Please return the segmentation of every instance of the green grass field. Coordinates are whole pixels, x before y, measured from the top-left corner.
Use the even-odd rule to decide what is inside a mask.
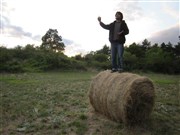
[[[135,128],[126,128],[124,124],[111,121],[93,111],[89,103],[88,96],[88,92],[91,80],[98,72],[53,72],[49,73],[35,73],[13,74],[1,74],[0,77],[0,128],[0,134],[5,135],[81,135],[180,135],[180,75],[168,75],[149,73],[137,73],[146,76],[153,80],[155,87],[156,94],[154,110],[150,118],[150,120],[141,127]]]

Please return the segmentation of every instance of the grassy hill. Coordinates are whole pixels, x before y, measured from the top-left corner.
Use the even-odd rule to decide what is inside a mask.
[[[180,75],[169,75],[149,73],[137,73],[146,76],[153,80],[154,84],[155,84],[156,98],[154,110],[149,121],[140,127],[129,128],[125,127],[123,123],[116,123],[107,119],[104,117],[94,112],[89,103],[88,96],[87,95],[91,80],[98,72],[50,72],[48,73],[35,73],[13,74],[1,74],[0,81],[0,126],[0,134],[5,135],[25,134],[30,135],[51,135],[91,135],[136,135],[178,135],[180,132]]]

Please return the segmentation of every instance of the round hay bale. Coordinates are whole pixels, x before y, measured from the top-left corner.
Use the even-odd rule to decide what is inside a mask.
[[[96,111],[102,114],[115,121],[119,122],[121,121],[128,125],[131,125],[140,123],[148,118],[152,111],[154,105],[154,101],[155,95],[154,86],[151,80],[146,77],[140,76],[136,74],[128,73],[111,73],[109,70],[101,72],[94,78],[93,78],[90,86],[89,95],[89,99],[92,106],[94,107],[95,111]]]

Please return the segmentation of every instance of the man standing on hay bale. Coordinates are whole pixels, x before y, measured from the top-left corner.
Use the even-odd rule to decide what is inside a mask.
[[[112,72],[117,72],[115,71],[122,72],[123,70],[123,58],[124,44],[126,40],[125,37],[125,35],[129,34],[129,30],[126,23],[123,19],[123,15],[122,13],[118,11],[115,15],[116,20],[113,22],[107,25],[105,24],[101,21],[101,17],[98,17],[98,20],[100,24],[100,26],[104,28],[105,29],[109,30],[109,40],[111,44],[111,54],[112,68]],[[117,59],[118,57],[118,61]]]

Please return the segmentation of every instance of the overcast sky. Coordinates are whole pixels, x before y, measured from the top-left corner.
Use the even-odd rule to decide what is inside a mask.
[[[127,40],[125,45],[131,45],[133,42],[140,43],[146,38],[150,40],[152,44],[165,42],[166,43],[170,42],[176,45],[179,41],[180,25],[179,21],[180,13],[179,8],[180,4],[179,0],[1,0],[0,13],[1,21],[0,34],[0,45],[8,47],[14,47],[18,45],[24,46],[28,44],[34,44],[38,47],[41,43],[41,37],[46,33],[49,28],[58,30],[59,35],[61,35],[66,46],[65,50],[65,54],[72,56],[80,53],[84,54],[91,51],[95,51],[102,48],[105,44],[109,46],[110,44],[108,40],[108,31],[100,27],[96,17],[101,16],[102,20],[105,24],[109,24],[115,20],[115,15],[116,11],[121,11],[128,26],[130,31],[129,35],[125,36]]]

